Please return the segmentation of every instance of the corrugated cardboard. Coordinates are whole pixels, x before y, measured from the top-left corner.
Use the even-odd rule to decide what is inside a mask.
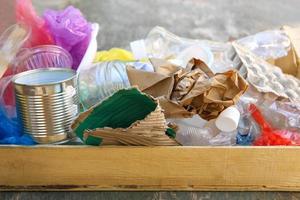
[[[292,28],[288,26],[284,26],[283,29],[289,37],[291,41],[292,47],[293,55],[290,56],[290,61],[286,60],[286,65],[290,64],[289,63],[293,63],[293,65],[291,64],[291,69],[296,77],[299,78],[300,78],[300,27]]]
[[[84,140],[86,140],[89,136],[98,137],[102,139],[102,145],[123,145],[146,146],[175,146],[180,145],[176,141],[165,134],[166,130],[166,121],[162,110],[158,104],[156,109],[152,112],[144,119],[138,121],[134,123],[128,128],[124,129],[125,128],[114,128],[116,129],[106,127],[102,128],[98,128],[93,130],[86,130],[84,134]]]
[[[291,43],[291,47],[286,56],[275,59],[268,59],[267,61],[273,65],[280,67],[284,73],[292,75],[298,78],[300,78],[300,27],[294,28],[287,26],[283,26],[282,29],[288,36],[290,39]]]

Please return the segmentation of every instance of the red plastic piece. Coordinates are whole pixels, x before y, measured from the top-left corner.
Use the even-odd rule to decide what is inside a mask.
[[[271,125],[265,120],[262,114],[258,108],[253,104],[250,104],[249,109],[249,111],[254,119],[260,127],[261,129],[261,135],[252,143],[256,146],[261,146],[282,145],[300,145],[300,135],[299,133],[287,130],[277,130],[273,129]]]

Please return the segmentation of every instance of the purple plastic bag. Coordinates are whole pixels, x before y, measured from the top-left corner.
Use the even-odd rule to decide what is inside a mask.
[[[47,26],[50,31],[51,32],[56,43],[58,45],[69,51],[72,56],[73,60],[73,64],[72,68],[76,70],[78,67],[87,49],[90,40],[92,29],[91,24],[86,20],[82,14],[79,9],[74,8],[73,6],[69,6],[64,10],[60,11],[50,10],[49,9],[45,11],[43,16],[45,20]]]

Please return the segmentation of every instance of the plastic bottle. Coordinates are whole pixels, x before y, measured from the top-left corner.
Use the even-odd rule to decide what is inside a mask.
[[[231,131],[233,132],[221,132],[210,140],[209,143],[209,145],[214,146],[231,146],[235,145],[235,140],[237,132],[235,131]]]
[[[101,101],[111,95],[115,92],[121,89],[126,88],[130,86],[128,78],[126,71],[126,65],[128,64],[138,69],[149,71],[153,71],[153,66],[147,63],[135,62],[109,61],[111,62],[100,62],[93,65],[87,69],[80,71],[79,75],[79,79],[80,99],[84,109],[87,109]]]
[[[255,135],[257,135],[259,131],[256,126],[251,120],[249,116],[245,115],[243,116],[242,116],[239,122],[237,130],[236,144],[239,145],[243,145],[247,146],[252,144],[253,140],[255,139]]]
[[[203,127],[205,123],[205,120],[201,119],[198,115],[195,115],[191,118],[170,119],[168,119],[168,122],[174,123],[178,126],[178,130],[176,132],[176,140],[181,144],[187,146],[201,146],[208,145],[209,143],[209,139],[213,137],[212,133],[210,128],[204,127]]]
[[[84,70],[79,73],[79,79],[80,99],[82,104],[85,109],[87,109],[94,105],[105,98],[111,95],[118,90],[129,86],[128,78],[126,72],[125,64],[122,62],[102,62],[94,65],[87,70]]]

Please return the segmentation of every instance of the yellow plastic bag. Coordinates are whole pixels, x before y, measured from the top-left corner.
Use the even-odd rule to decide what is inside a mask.
[[[113,48],[107,51],[101,51],[97,52],[96,57],[94,61],[95,62],[113,61],[115,60],[124,61],[133,61],[135,60],[133,54],[131,52],[124,49],[118,48]]]

